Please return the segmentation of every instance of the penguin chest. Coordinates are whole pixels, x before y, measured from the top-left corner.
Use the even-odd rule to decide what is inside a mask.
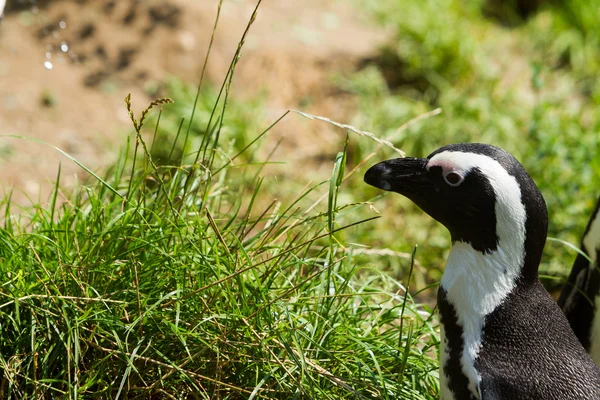
[[[452,304],[448,302],[442,290],[438,298],[438,305],[440,312],[440,333],[441,337],[440,350],[440,388],[442,400],[476,400],[481,398],[479,386],[481,379],[480,374],[477,370],[475,362],[480,345],[481,336],[468,331],[458,321],[455,310]]]
[[[590,346],[589,353],[590,355],[597,365],[600,365],[600,318],[598,310],[600,310],[600,296],[596,296],[594,300],[594,315],[593,315],[589,338],[590,338]]]

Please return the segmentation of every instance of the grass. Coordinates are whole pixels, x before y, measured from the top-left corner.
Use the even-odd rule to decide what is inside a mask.
[[[0,323],[4,333],[0,339],[1,398],[159,398],[432,399],[438,398],[438,321],[431,307],[432,289],[439,280],[449,242],[447,232],[405,199],[365,187],[360,176],[369,163],[398,155],[375,141],[353,134],[340,142],[328,176],[319,176],[308,162],[302,169],[286,166],[273,177],[269,130],[278,122],[264,119],[263,99],[236,101],[229,93],[243,39],[221,88],[212,88],[202,80],[196,89],[173,80],[167,90],[175,105],[161,99],[142,124],[132,113],[134,131],[117,164],[107,172],[64,194],[58,176],[52,200],[15,212],[9,196],[4,197],[4,226],[0,231]],[[432,0],[428,1],[356,0],[357,7],[372,13],[375,24],[385,26],[396,34],[369,65],[350,76],[337,76],[334,83],[346,93],[354,93],[358,106],[351,123],[361,131],[374,132],[411,156],[424,156],[444,144],[462,141],[484,141],[504,147],[520,159],[541,188],[550,209],[550,235],[576,244],[596,198],[600,176],[597,65],[599,31],[584,0],[543,7],[539,12],[508,27],[485,15],[483,1]],[[549,288],[558,288],[576,254],[560,242],[548,242],[541,271]]]
[[[1,232],[1,278],[0,301],[2,392],[3,398],[53,397],[86,398],[146,398],[150,396],[216,398],[434,398],[437,388],[435,323],[428,308],[416,306],[401,283],[361,261],[361,256],[347,251],[338,238],[340,231],[358,229],[367,221],[354,219],[352,211],[339,218],[340,210],[350,207],[336,202],[344,173],[345,152],[337,158],[330,183],[308,189],[327,194],[326,212],[299,210],[296,202],[270,205],[263,210],[253,207],[261,193],[261,179],[246,179],[242,168],[234,168],[233,154],[203,158],[197,167],[154,167],[149,152],[139,152],[134,169],[130,151],[126,151],[117,166],[101,181],[82,187],[59,203],[59,180],[49,207],[34,207],[17,220],[11,215],[9,198],[5,200],[5,225]]]
[[[599,99],[597,95],[598,53],[597,40],[600,30],[588,20],[600,6],[600,2],[571,2],[560,5],[549,2],[535,14],[513,26],[507,26],[486,15],[487,2],[478,1],[461,2],[452,0],[406,1],[400,6],[394,1],[357,0],[356,5],[372,13],[377,23],[395,32],[393,38],[367,66],[353,76],[339,79],[338,84],[359,97],[359,110],[352,123],[391,140],[408,155],[422,157],[445,144],[465,141],[490,143],[505,148],[520,160],[539,186],[546,200],[550,215],[549,235],[576,244],[594,207],[600,180],[600,136]],[[439,281],[449,241],[445,230],[421,213],[409,202],[396,196],[388,196],[374,204],[395,217],[376,222],[377,237],[365,238],[366,243],[406,253],[416,243],[428,246],[419,256],[420,264],[428,266],[427,271],[417,270],[416,278],[425,283]],[[540,270],[549,289],[557,290],[567,275],[576,253],[553,241],[548,243]],[[438,107],[443,111],[440,115],[397,132],[397,128],[408,120]],[[372,145],[361,143],[354,154],[359,160],[371,151]],[[402,240],[393,240],[395,232],[403,232]],[[398,276],[406,276],[407,265],[397,272]],[[380,158],[392,158],[389,152]]]
[[[268,122],[241,146],[222,140],[230,132],[241,132],[239,119],[228,116],[243,115],[242,106],[229,101],[229,88],[237,60],[237,54],[221,91],[205,90],[201,83],[194,101],[205,113],[186,115],[189,125],[178,116],[169,116],[169,99],[156,100],[136,119],[130,97],[125,98],[135,131],[116,165],[102,176],[97,175],[70,193],[61,192],[59,171],[54,192],[47,205],[35,204],[15,214],[9,196],[3,198],[4,225],[0,232],[0,328],[1,398],[182,398],[229,399],[280,398],[309,399],[435,399],[438,393],[436,320],[427,306],[415,304],[405,284],[384,273],[344,239],[361,231],[374,219],[363,215],[364,202],[344,202],[344,182],[357,171],[346,171],[347,147],[341,146],[328,179],[307,188],[291,200],[273,200],[260,173],[266,163],[254,159],[254,150],[270,127]],[[163,107],[151,128],[150,107]],[[174,126],[160,126],[171,119],[182,122]]]

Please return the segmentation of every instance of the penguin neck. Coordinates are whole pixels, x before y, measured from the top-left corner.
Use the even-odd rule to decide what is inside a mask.
[[[495,251],[488,253],[484,253],[472,248],[470,244],[462,242],[457,242],[452,247],[449,254],[440,287],[445,291],[448,301],[456,308],[460,324],[461,316],[483,318],[499,306],[514,288],[524,269],[524,249],[523,242],[518,246],[503,246],[499,245]]]

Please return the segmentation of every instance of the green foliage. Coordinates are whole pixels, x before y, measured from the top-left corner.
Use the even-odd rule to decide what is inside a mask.
[[[351,213],[336,215],[347,206],[339,201],[345,156],[342,150],[336,165],[326,212],[300,212],[294,203],[256,210],[263,180],[247,179],[232,155],[201,160],[196,168],[155,168],[146,151],[139,155],[135,169],[125,153],[110,175],[78,190],[59,206],[58,187],[48,209],[37,205],[16,222],[10,215],[10,201],[5,199],[6,223],[0,234],[0,323],[3,333],[0,343],[3,398],[48,397],[102,398],[163,396],[211,398],[297,398],[434,399],[437,392],[436,333],[429,309],[415,305],[403,286],[360,256],[345,249],[337,236],[345,227],[363,223]],[[174,172],[167,180],[164,171]]]
[[[478,2],[445,1],[405,2],[364,0],[360,3],[377,11],[375,16],[396,29],[391,47],[397,49],[398,61],[394,67],[376,62],[339,84],[360,97],[359,113],[353,124],[378,133],[384,138],[389,138],[410,156],[424,156],[445,144],[466,141],[491,143],[504,148],[521,160],[544,194],[550,213],[550,235],[577,244],[597,196],[600,183],[600,121],[595,81],[589,80],[598,73],[598,46],[594,44],[600,30],[587,19],[592,7],[596,16],[600,2],[565,2],[560,6],[547,7],[515,29],[508,29],[485,17]],[[416,270],[416,278],[428,283],[439,279],[449,243],[447,233],[408,202],[391,194],[374,205],[394,217],[377,223],[377,238],[364,240],[405,253],[416,242],[428,248],[420,254],[419,261],[430,268],[426,271]],[[574,259],[574,253],[558,243],[549,243],[540,272],[565,277]],[[417,74],[428,77],[424,86],[408,82],[398,85],[389,75],[390,70],[402,71],[410,57]],[[412,125],[408,129],[398,130],[405,122],[437,107],[443,109],[441,114]],[[438,70],[444,80],[429,79],[431,70]],[[359,151],[358,160],[373,148],[368,144]],[[571,60],[565,67],[559,63],[565,57]],[[550,285],[560,284],[560,280],[551,280]],[[397,232],[402,232],[401,240],[395,239]]]
[[[478,68],[479,49],[478,42],[482,27],[475,18],[479,13],[476,2],[461,2],[453,0],[408,0],[400,3],[392,1],[367,1],[360,4],[371,10],[379,21],[395,31],[395,38],[386,47],[382,53],[381,60],[391,71],[395,84],[414,86],[423,88],[423,84],[428,84],[438,89],[466,78]]]
[[[161,117],[157,132],[157,138],[152,149],[152,154],[156,162],[160,164],[180,164],[198,148],[206,137],[210,136],[210,130],[215,128],[215,124],[220,124],[219,115],[214,114],[215,106],[223,106],[223,99],[213,87],[206,85],[202,86],[198,94],[196,88],[173,77],[167,84],[165,90],[174,101],[174,105],[165,110]],[[242,102],[234,99],[228,99],[229,109],[225,116],[221,130],[222,147],[231,150],[241,151],[249,144],[250,140],[249,134],[260,129],[258,123],[261,119],[262,109],[262,101],[257,97]],[[157,117],[151,115],[149,124],[157,125]],[[195,105],[194,117],[190,125],[190,118]]]
[[[176,103],[170,111],[169,97],[155,101],[136,118],[129,96],[125,100],[135,133],[116,165],[102,178],[68,155],[95,179],[60,198],[60,173],[49,206],[38,204],[22,211],[20,219],[12,215],[10,197],[4,198],[4,226],[0,231],[0,328],[1,397],[18,399],[46,397],[77,398],[200,398],[247,399],[264,398],[323,399],[436,399],[439,393],[436,321],[428,307],[415,302],[403,284],[377,268],[361,249],[347,243],[345,236],[357,237],[373,219],[371,211],[346,191],[347,146],[339,150],[328,185],[316,184],[289,200],[273,200],[267,180],[258,175],[264,164],[252,162],[258,141],[269,129],[250,106],[227,99],[237,57],[219,94],[205,87],[195,93],[175,83],[170,87]],[[148,144],[144,130],[154,122],[154,140]],[[149,116],[150,107],[167,106],[156,119]],[[320,201],[306,203],[312,193],[328,204],[319,206]],[[187,111],[191,123],[179,121]],[[153,155],[167,154],[161,161]]]
[[[585,96],[592,96],[595,103],[600,101],[599,86],[597,82],[597,74],[600,67],[600,28],[597,23],[600,11],[600,3],[596,0],[589,1],[581,0],[558,2],[553,7],[549,7],[531,20],[526,29],[532,48],[549,67],[560,69],[570,74],[575,81],[574,92],[580,93]]]
[[[166,89],[176,103],[147,117],[144,125],[133,116],[135,135],[110,173],[59,198],[59,180],[49,206],[37,204],[14,217],[10,197],[4,198],[4,226],[0,231],[0,357],[2,398],[72,397],[77,398],[156,398],[438,399],[437,320],[430,308],[432,289],[440,277],[449,241],[448,234],[407,200],[366,187],[359,176],[365,168],[353,169],[381,146],[352,136],[331,162],[332,174],[301,192],[267,175],[261,176],[266,163],[258,144],[270,127],[264,120],[261,100],[234,101],[228,96],[237,56],[220,91],[203,84],[197,91],[174,79]],[[600,179],[600,118],[597,114],[598,29],[595,24],[593,2],[577,1],[549,6],[511,30],[484,16],[482,1],[435,0],[355,0],[396,35],[382,53],[351,78],[336,78],[341,89],[356,94],[359,110],[352,124],[391,140],[410,156],[425,156],[447,142],[476,141],[496,144],[516,155],[538,183],[550,207],[550,235],[576,243],[595,200]],[[553,241],[547,245],[542,272],[565,277],[575,253]],[[307,165],[293,172],[314,178]],[[376,207],[385,218],[372,219]],[[424,114],[439,107],[441,115]],[[415,243],[423,248],[414,256]]]

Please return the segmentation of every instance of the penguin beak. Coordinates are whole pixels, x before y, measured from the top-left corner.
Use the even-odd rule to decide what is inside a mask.
[[[428,159],[407,157],[383,161],[373,166],[365,173],[364,180],[367,184],[386,191],[393,191],[406,196],[410,198],[417,190],[421,189],[430,182],[427,176],[427,170],[425,169]]]

